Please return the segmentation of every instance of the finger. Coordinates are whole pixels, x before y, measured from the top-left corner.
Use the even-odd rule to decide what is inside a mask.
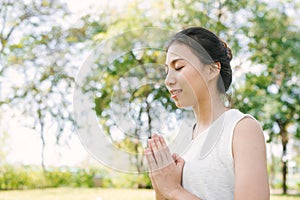
[[[174,160],[168,155],[168,151],[169,151],[167,146],[163,146],[159,137],[156,137],[154,140],[158,150],[160,154],[161,162],[158,161],[158,165],[163,167],[164,166],[165,166],[171,163]]]
[[[177,158],[178,155],[175,153],[171,155],[173,156],[172,157],[175,162],[176,162]]]
[[[154,145],[154,142],[155,144],[153,136],[151,139],[148,139],[148,148],[150,148],[153,153],[154,147],[153,149]],[[156,147],[156,149],[157,149],[157,148]]]
[[[161,142],[159,137],[155,137],[154,140],[155,143],[157,147],[157,149],[161,151],[162,150],[164,150],[164,147]]]
[[[150,143],[152,139],[153,138],[149,138],[147,142],[148,144],[148,146],[146,147],[151,148]]]
[[[177,165],[184,165],[185,161],[183,158],[178,155],[179,154],[174,153],[172,156],[174,160]]]
[[[172,156],[170,152],[169,148],[166,143],[163,137],[164,136],[160,136],[158,137],[161,145],[164,150],[164,155],[168,162],[172,162],[173,160]]]
[[[159,139],[161,143],[164,147],[167,146],[167,145],[163,136],[158,136]]]
[[[152,171],[156,169],[157,168],[157,164],[155,158],[154,158],[152,150],[150,148],[146,148],[148,149],[145,149],[144,153],[146,157],[149,167],[149,170]]]
[[[168,146],[165,145],[165,146],[162,145],[161,140],[162,136],[157,136],[154,140],[160,154],[160,159],[162,160],[157,160],[158,164],[158,167],[162,168],[166,167],[171,164],[175,162],[174,161],[171,154],[170,153]]]
[[[156,151],[157,149],[157,148],[154,141],[154,138],[152,137],[153,138],[148,140],[149,150],[150,148],[153,154],[155,149]]]
[[[158,149],[157,140],[158,139],[155,138],[151,139],[150,143],[150,147],[153,153],[154,157],[154,159],[155,159],[158,166],[160,166],[163,161],[161,153],[162,152]]]

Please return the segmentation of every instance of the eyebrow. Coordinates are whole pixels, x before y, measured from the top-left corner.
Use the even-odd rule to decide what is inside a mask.
[[[177,58],[173,60],[172,60],[169,65],[173,65],[177,62],[181,60],[185,60],[182,58]],[[166,64],[164,65],[168,67],[168,64],[164,63]]]

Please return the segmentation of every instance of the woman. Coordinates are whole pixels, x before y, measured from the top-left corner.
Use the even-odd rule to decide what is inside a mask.
[[[166,62],[167,74],[165,83],[178,108],[192,107],[196,118],[196,123],[192,131],[184,134],[192,134],[192,140],[181,157],[176,154],[171,154],[162,136],[154,135],[148,142],[148,148],[144,150],[150,169],[150,176],[156,195],[156,199],[205,200],[227,200],[231,199],[240,200],[262,200],[269,199],[269,189],[266,162],[266,153],[264,136],[260,126],[254,118],[235,109],[230,109],[225,106],[222,98],[232,82],[232,74],[230,63],[232,57],[230,48],[212,32],[200,27],[191,27],[176,34],[171,41],[167,49]]]

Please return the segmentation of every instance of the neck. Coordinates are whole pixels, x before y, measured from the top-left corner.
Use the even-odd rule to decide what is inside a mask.
[[[214,93],[216,94],[212,95],[208,98],[202,101],[198,101],[198,105],[194,106],[193,108],[194,114],[196,118],[196,128],[195,132],[201,132],[210,126],[212,122],[213,122],[229,108],[225,107],[223,102],[220,97],[219,93]]]

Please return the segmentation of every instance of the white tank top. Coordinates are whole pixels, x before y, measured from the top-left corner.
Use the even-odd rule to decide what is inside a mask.
[[[245,117],[251,115],[246,115],[235,109],[231,109],[223,113],[218,119],[214,121],[210,127],[196,136],[189,144],[182,156],[185,160],[185,164],[183,169],[182,182],[183,187],[188,191],[199,197],[202,200],[218,200],[223,199],[230,200],[234,200],[234,166],[232,154],[232,141],[234,128],[239,121]]]

